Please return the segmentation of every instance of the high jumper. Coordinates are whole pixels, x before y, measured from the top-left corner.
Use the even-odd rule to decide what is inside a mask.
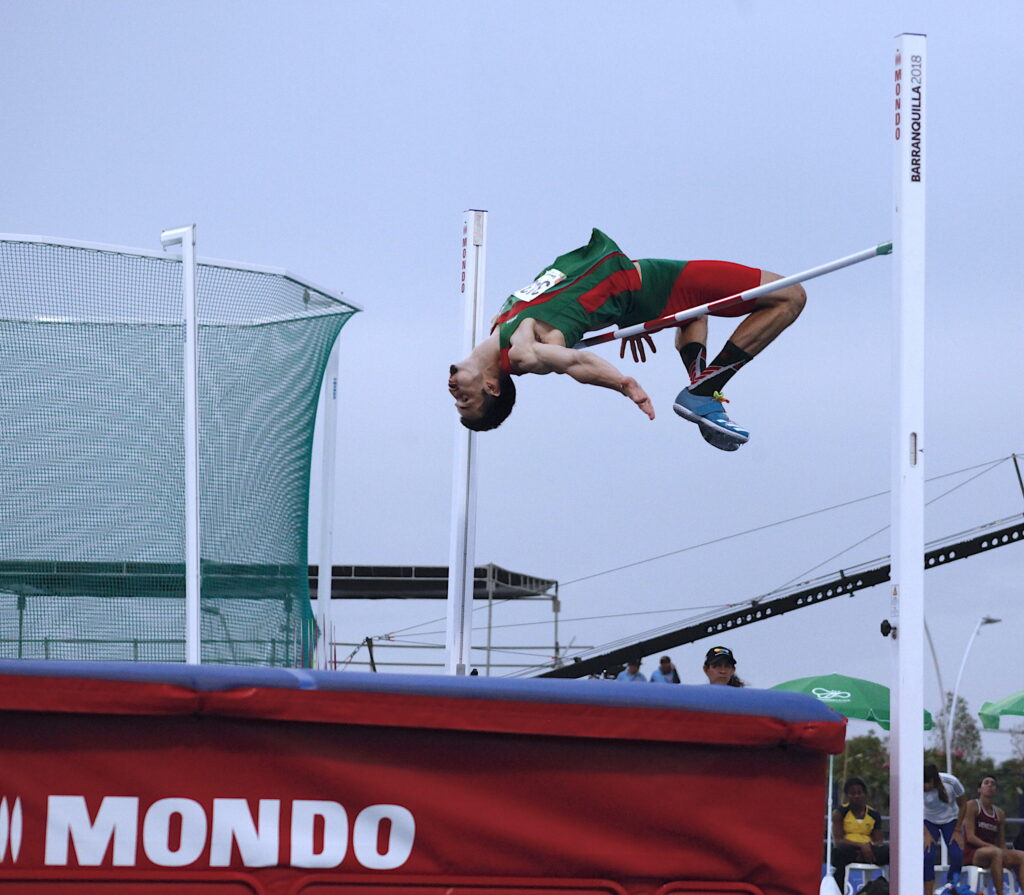
[[[581,383],[612,389],[626,396],[651,419],[656,415],[650,398],[638,382],[592,352],[574,348],[586,333],[613,325],[624,329],[715,302],[782,279],[778,274],[730,262],[651,259],[631,260],[607,235],[595,228],[587,245],[560,256],[531,283],[509,296],[493,321],[491,333],[465,360],[451,366],[448,386],[463,424],[476,431],[494,429],[508,417],[516,398],[512,375],[564,373]],[[803,286],[793,283],[763,294],[709,308],[692,320],[662,324],[678,326],[675,343],[691,383],[678,394],[672,407],[678,415],[697,424],[704,439],[721,450],[735,450],[749,439],[749,432],[727,417],[721,392],[728,380],[798,318],[807,298]],[[710,364],[706,364],[707,315],[745,318]],[[634,361],[646,361],[645,343],[654,351],[649,331],[628,337]],[[619,357],[626,356],[624,340]]]

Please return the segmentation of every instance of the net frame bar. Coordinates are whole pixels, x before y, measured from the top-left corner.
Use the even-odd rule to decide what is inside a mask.
[[[259,273],[278,276],[298,285],[312,290],[352,308],[356,313],[365,310],[360,304],[354,302],[337,290],[324,287],[303,276],[283,268],[255,264],[224,259],[200,257],[196,255],[197,266]],[[40,235],[0,233],[0,242],[24,243],[56,246],[108,253],[152,258],[164,261],[172,260],[165,252],[147,249]]]
[[[924,619],[924,569],[920,560],[924,545],[924,465],[923,461],[924,385],[925,240],[925,154],[926,35],[904,32],[896,37],[893,89],[894,135],[893,152],[894,194],[893,214],[896,255],[893,276],[894,377],[898,387],[891,439],[891,528],[892,584],[890,613],[893,674],[890,752],[892,806],[893,872],[895,895],[908,895],[921,889],[921,832],[923,824],[921,773],[924,739],[920,720],[923,710]]]
[[[476,502],[476,448],[475,433],[456,420],[454,453],[446,633],[446,673],[458,675],[468,675],[471,660],[472,610],[475,566]],[[470,209],[464,212],[461,242],[460,269],[460,292],[463,298],[464,325],[463,336],[463,356],[468,356],[480,340],[483,329],[484,281],[485,271],[487,215],[486,210]]]
[[[337,401],[339,366],[339,350],[337,342],[331,351],[322,387],[323,400],[321,422],[323,429],[321,468],[321,490],[319,559],[317,585],[317,604],[318,634],[314,663],[320,669],[333,668],[332,646],[334,635],[332,591],[334,524],[336,489],[335,478],[337,434]]]

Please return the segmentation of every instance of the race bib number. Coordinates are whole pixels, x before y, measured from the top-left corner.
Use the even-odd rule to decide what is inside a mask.
[[[547,271],[530,284],[514,292],[513,295],[517,299],[529,301],[536,298],[565,279],[567,275],[553,268]]]

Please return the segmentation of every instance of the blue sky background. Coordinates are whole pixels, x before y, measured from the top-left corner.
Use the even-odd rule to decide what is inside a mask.
[[[558,254],[581,244],[598,225],[636,257],[723,258],[789,274],[886,240],[892,229],[891,85],[896,33],[915,30],[929,35],[927,400],[925,458],[929,477],[1024,451],[1020,392],[1022,180],[1019,174],[1022,11],[1018,3],[884,2],[458,2],[69,2],[6,0],[0,58],[5,116],[0,152],[0,230],[157,249],[161,229],[197,222],[200,255],[282,267],[339,290],[366,309],[343,330],[336,563],[445,564],[448,554],[453,414],[443,380],[462,343],[456,264],[463,208],[488,208],[487,312]],[[888,488],[891,405],[891,262],[880,258],[809,284],[810,301],[800,322],[730,383],[731,413],[754,434],[734,455],[713,451],[670,408],[684,379],[667,333],[655,359],[636,371],[659,412],[649,423],[625,399],[554,377],[521,379],[517,411],[502,429],[481,438],[478,560],[564,582]],[[563,587],[562,642],[596,646],[764,593],[806,572],[887,523],[888,501],[881,499]],[[952,689],[969,634],[985,612],[1005,620],[982,631],[960,690],[973,709],[1024,687],[1021,602],[1024,553],[1014,546],[926,574],[927,610],[947,689]],[[884,586],[722,637],[739,655],[741,674],[758,686],[833,670],[888,683],[890,645],[877,634],[889,597]],[[1007,463],[931,506],[927,536],[940,537],[1021,512],[1024,498]],[[443,617],[443,604],[389,603],[341,607],[337,639],[352,641]],[[500,607],[496,623],[535,625],[496,630],[498,643],[550,643],[549,611],[535,604]],[[881,533],[812,573],[821,574],[889,553],[888,536]],[[706,641],[672,651],[685,681],[698,682]],[[443,624],[423,624],[414,636],[443,643]],[[711,352],[729,335],[731,323],[712,321]],[[925,669],[925,706],[938,707],[931,666]],[[1005,756],[1008,736],[986,736],[988,752]],[[969,476],[930,484],[930,498]]]

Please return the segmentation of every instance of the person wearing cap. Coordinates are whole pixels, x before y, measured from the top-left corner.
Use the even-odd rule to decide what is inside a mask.
[[[746,684],[735,674],[736,662],[733,652],[728,648],[720,646],[710,648],[706,655],[703,670],[708,679],[709,684],[721,684],[736,687],[742,687]]]
[[[651,673],[650,682],[674,683],[681,683],[680,678],[676,669],[669,656],[662,656],[659,662],[659,666]]]
[[[641,659],[638,657],[633,657],[628,660],[626,669],[616,677],[616,681],[639,682],[647,682],[646,676],[640,672]]]

